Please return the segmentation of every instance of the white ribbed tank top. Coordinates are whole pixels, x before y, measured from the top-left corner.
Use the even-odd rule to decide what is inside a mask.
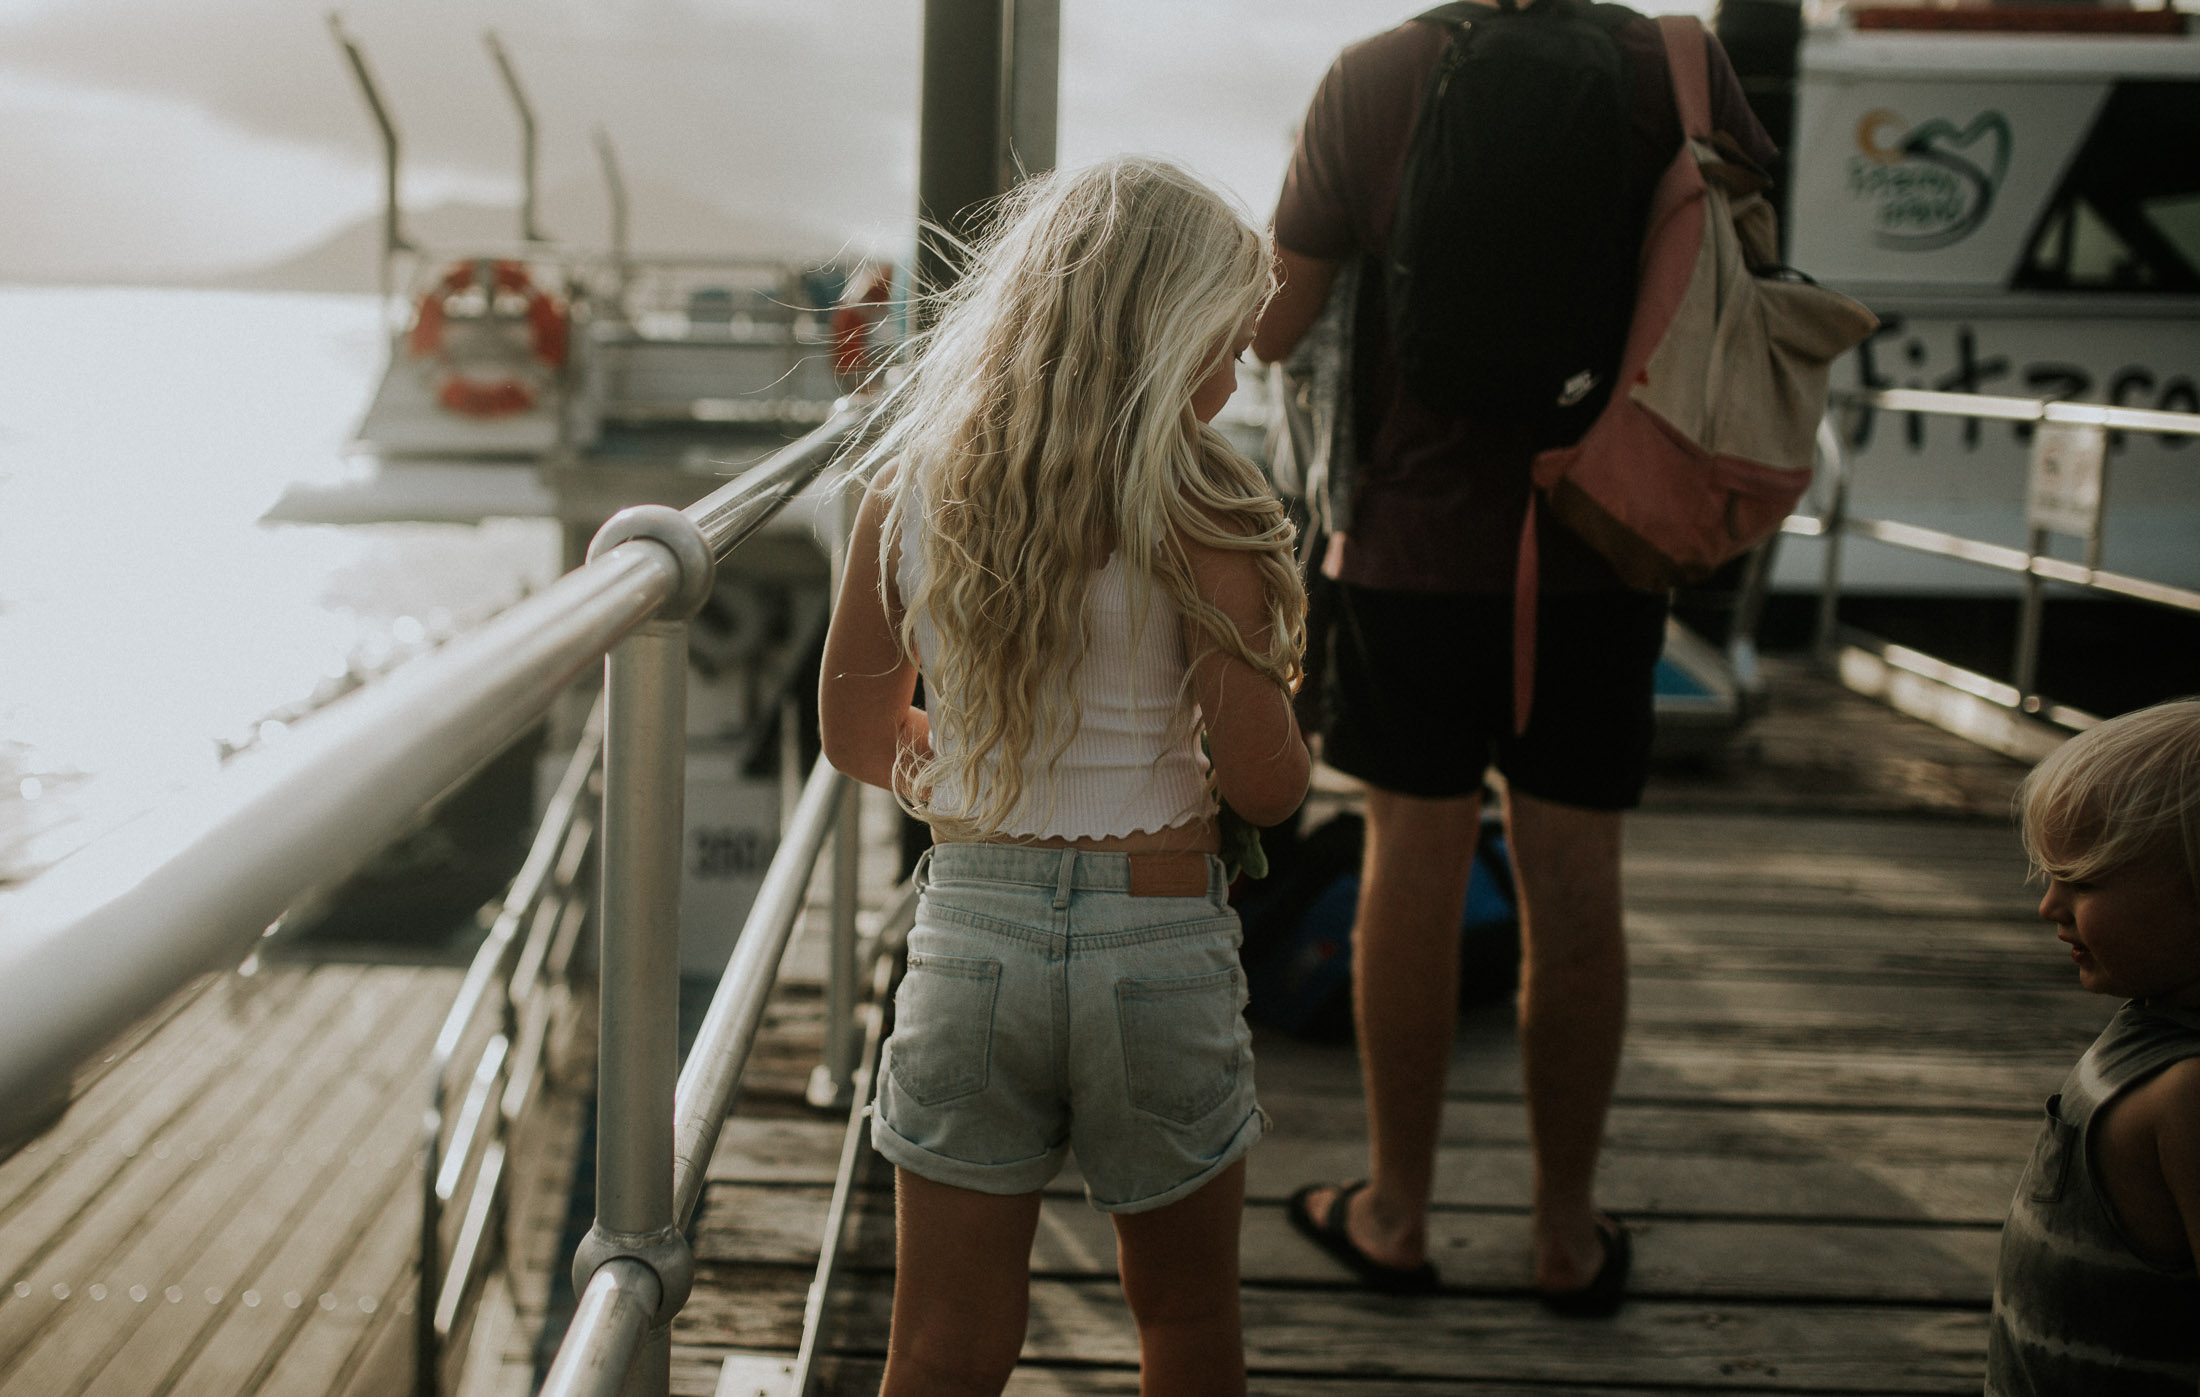
[[[1197,714],[1173,743],[1169,734],[1188,662],[1178,608],[1157,588],[1150,593],[1144,623],[1133,638],[1127,570],[1118,552],[1094,576],[1087,595],[1089,652],[1063,685],[1061,702],[1076,702],[1081,722],[1052,772],[1028,772],[1023,798],[1000,833],[1033,838],[1101,838],[1163,829],[1215,813],[1197,740]],[[954,695],[940,691],[922,658],[938,651],[938,633],[929,615],[919,612],[914,627],[935,752],[951,751],[956,740]],[[918,523],[921,507],[905,509],[895,578],[905,602],[917,594],[923,563]],[[950,785],[934,788],[931,804],[942,813],[960,815],[977,805]]]

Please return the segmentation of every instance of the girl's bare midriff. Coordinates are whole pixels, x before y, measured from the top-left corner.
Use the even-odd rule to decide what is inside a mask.
[[[1219,833],[1216,821],[1210,817],[1183,823],[1156,831],[1141,831],[1115,836],[1073,838],[1057,836],[1047,837],[1002,837],[981,842],[1023,847],[1050,849],[1075,849],[1094,852],[1177,852],[1216,853],[1219,849]]]

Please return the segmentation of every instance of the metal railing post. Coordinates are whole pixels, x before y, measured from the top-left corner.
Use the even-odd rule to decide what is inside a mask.
[[[592,558],[631,539],[648,538],[667,547],[681,566],[681,588],[654,618],[627,635],[606,656],[602,820],[600,1015],[597,1136],[597,1216],[574,1259],[575,1290],[585,1294],[597,1269],[616,1259],[638,1261],[657,1275],[660,1299],[619,1391],[626,1397],[667,1397],[670,1380],[670,1324],[692,1284],[693,1259],[673,1207],[674,1097],[678,1068],[680,887],[684,842],[687,652],[687,619],[709,594],[714,560],[700,530],[679,511],[645,505],[614,516],[590,545]]]
[[[1821,421],[1817,437],[1820,454],[1832,479],[1832,493],[1822,519],[1823,571],[1814,638],[1814,653],[1820,665],[1832,666],[1839,649],[1838,603],[1841,584],[1841,553],[1846,524],[1849,478],[1841,437],[1830,412]]]
[[[830,892],[826,1034],[821,1061],[813,1071],[806,1095],[812,1106],[844,1110],[850,1103],[859,1047],[856,1014],[858,940],[856,920],[859,869],[860,803],[852,792],[843,799],[834,826]]]
[[[806,1089],[809,1104],[822,1109],[844,1110],[849,1106],[857,1064],[860,1031],[855,1018],[858,984],[856,911],[858,899],[860,804],[852,792],[841,802],[833,837],[827,958],[827,1013],[823,1051]],[[844,570],[861,491],[859,482],[848,478],[838,491],[831,569],[835,594]]]
[[[683,839],[686,624],[652,621],[620,643],[607,658],[600,1041],[597,1142],[597,1217],[591,1240],[600,1235],[623,1251],[685,1248],[672,1211],[673,1088],[677,1076],[679,883]],[[632,1397],[663,1397],[669,1390],[670,1333],[668,1315],[652,1325],[620,1390]]]
[[[2011,681],[2024,711],[2035,713],[2041,708],[2037,680],[2043,616],[2044,580],[2031,565],[2050,547],[2046,529],[2034,527],[2027,531],[2027,570],[2023,576],[2019,620],[2012,662]]]

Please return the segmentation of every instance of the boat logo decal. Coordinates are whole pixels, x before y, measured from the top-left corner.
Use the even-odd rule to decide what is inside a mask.
[[[1860,118],[1855,129],[1858,153],[1849,158],[1847,186],[1852,199],[1867,202],[1876,245],[1896,250],[1927,251],[1952,246],[1985,222],[2010,161],[2013,139],[2009,122],[2000,111],[1986,110],[1961,127],[1939,116],[1912,125],[1896,112],[1878,107]]]

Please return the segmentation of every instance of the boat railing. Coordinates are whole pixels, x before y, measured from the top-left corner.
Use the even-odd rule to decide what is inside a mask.
[[[429,1097],[422,1127],[418,1292],[415,1313],[416,1390],[428,1394],[455,1387],[450,1355],[461,1350],[479,1292],[512,1208],[507,1169],[538,1102],[556,1040],[574,1011],[568,978],[591,910],[603,708],[595,704],[524,860],[471,963],[436,1039],[429,1068]]]
[[[2102,468],[2115,432],[2151,433],[2184,438],[2200,436],[2200,414],[2084,403],[1906,389],[1836,391],[1816,438],[1826,501],[1818,515],[1796,514],[1785,522],[1784,533],[1825,540],[1815,633],[1815,654],[1849,683],[2015,757],[2036,759],[2059,743],[2066,732],[2094,725],[2096,716],[2042,694],[2038,680],[2045,595],[2050,584],[2200,615],[2200,591],[2101,567],[2101,540],[2113,473]],[[1850,510],[1855,475],[1847,453],[1847,418],[1866,409],[2029,424],[2033,430],[2033,457],[2026,504],[2027,543],[2019,548]],[[2022,590],[2008,680],[1983,675],[1844,625],[1838,613],[1844,587],[1844,540],[1861,539],[1916,553],[1949,559],[2017,579]],[[2076,562],[2052,551],[2056,534],[2082,540],[2084,558]]]

